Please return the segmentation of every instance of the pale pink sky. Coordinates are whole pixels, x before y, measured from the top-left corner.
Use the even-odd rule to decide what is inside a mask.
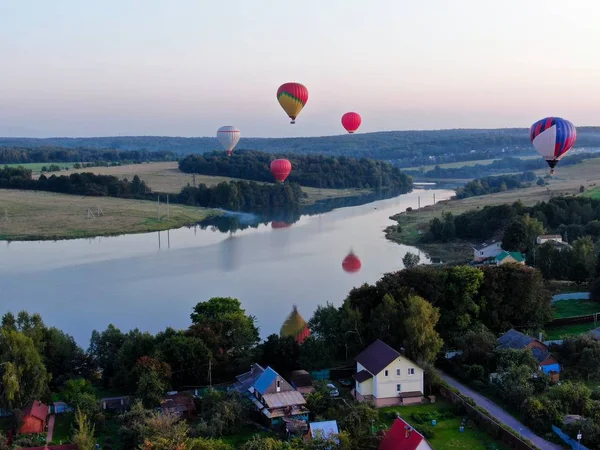
[[[360,132],[406,129],[527,127],[538,118],[550,115],[563,116],[577,125],[600,125],[600,4],[596,0],[558,1],[508,0],[501,2],[478,0],[371,0],[253,0],[209,1],[193,0],[161,1],[145,0],[86,2],[75,0],[11,0],[0,2],[0,136],[75,136],[148,135],[212,136],[220,125],[236,125],[244,136],[305,136],[341,134],[340,115],[354,109],[364,117]],[[306,85],[311,95],[295,126],[291,126],[274,98],[278,86],[285,81],[299,81]]]

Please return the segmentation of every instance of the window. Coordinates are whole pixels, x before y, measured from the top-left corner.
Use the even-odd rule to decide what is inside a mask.
[[[396,390],[398,393],[401,392],[401,384],[397,384],[396,386]]]
[[[483,251],[482,252],[481,250],[480,255],[483,255]]]
[[[409,368],[408,371],[408,375],[414,375],[415,373],[415,369],[413,368]]]
[[[388,375],[388,370],[385,370],[384,372],[384,376],[387,377]]]
[[[396,375],[399,376],[400,376],[401,372],[399,368],[397,369],[396,370]]]
[[[279,392],[280,386],[280,381],[278,378],[276,382],[276,387]]]

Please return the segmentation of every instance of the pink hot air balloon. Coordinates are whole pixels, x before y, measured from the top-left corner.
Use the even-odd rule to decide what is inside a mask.
[[[273,175],[277,181],[282,182],[286,179],[291,172],[292,168],[292,165],[290,161],[286,159],[277,159],[272,161],[270,165],[270,169]]]
[[[344,128],[352,135],[360,126],[362,121],[361,117],[358,113],[354,112],[349,112],[342,115],[341,122]]]

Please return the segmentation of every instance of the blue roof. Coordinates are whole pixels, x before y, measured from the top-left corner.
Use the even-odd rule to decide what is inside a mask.
[[[339,431],[337,423],[334,419],[333,421],[312,422],[309,426],[312,438],[320,437],[323,439],[327,439],[335,435],[339,434]]]
[[[256,381],[254,385],[254,389],[261,394],[264,394],[267,389],[272,385],[279,375],[272,368],[268,367],[265,370]]]

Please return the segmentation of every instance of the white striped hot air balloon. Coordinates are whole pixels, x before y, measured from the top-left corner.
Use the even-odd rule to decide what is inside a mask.
[[[221,126],[217,131],[217,138],[223,147],[226,151],[228,156],[232,156],[231,155],[240,138],[240,131],[236,127],[232,126]]]

